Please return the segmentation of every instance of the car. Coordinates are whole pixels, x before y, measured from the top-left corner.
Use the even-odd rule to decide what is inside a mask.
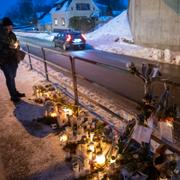
[[[86,39],[85,35],[80,32],[76,31],[69,30],[65,30],[63,31],[58,33],[54,38],[54,45],[55,47],[59,47],[65,51],[69,49],[74,49],[72,50],[78,49],[82,50],[85,49],[86,43]]]

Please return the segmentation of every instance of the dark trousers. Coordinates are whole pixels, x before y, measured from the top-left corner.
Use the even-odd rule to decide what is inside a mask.
[[[17,92],[15,83],[15,79],[18,65],[16,62],[11,62],[13,63],[9,63],[7,64],[1,65],[1,68],[3,72],[6,79],[6,83],[9,93],[11,97],[12,98],[16,98],[17,94]]]

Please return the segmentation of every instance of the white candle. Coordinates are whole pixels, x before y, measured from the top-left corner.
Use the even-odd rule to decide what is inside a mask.
[[[96,156],[95,162],[96,160],[97,165],[102,166],[105,164],[106,160],[105,155],[101,153],[98,153]]]

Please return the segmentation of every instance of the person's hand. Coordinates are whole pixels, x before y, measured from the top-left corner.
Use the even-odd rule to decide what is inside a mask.
[[[17,42],[12,42],[9,47],[12,49],[18,49],[20,47],[19,42],[20,41],[15,41]]]
[[[15,49],[19,49],[20,47],[20,43],[18,39],[14,44]]]
[[[19,42],[17,40],[14,44],[15,49],[17,49],[19,46]]]

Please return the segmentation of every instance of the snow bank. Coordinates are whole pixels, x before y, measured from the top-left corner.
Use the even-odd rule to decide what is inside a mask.
[[[95,31],[88,34],[87,35],[87,39],[88,43],[92,45],[95,48],[101,50],[119,54],[123,54],[147,59],[160,62],[173,64],[180,65],[180,52],[173,52],[168,49],[163,50],[154,48],[148,48],[134,44],[133,40],[133,36],[132,36],[128,19],[127,11],[124,11],[124,12],[115,18],[111,20],[106,24],[100,27],[96,30]]]
[[[117,38],[120,37],[126,38],[130,40],[132,40],[133,39],[130,28],[127,15],[127,11],[124,11],[123,13],[111,20],[106,24],[104,25],[100,28],[91,33],[87,34],[87,37],[89,40],[103,38],[101,37],[108,36],[113,36]]]
[[[41,39],[51,41],[53,41],[54,37],[55,35],[56,37],[57,33],[50,33],[36,32],[31,32],[33,33],[29,32],[16,32],[15,31],[16,35],[25,37],[29,37]]]

